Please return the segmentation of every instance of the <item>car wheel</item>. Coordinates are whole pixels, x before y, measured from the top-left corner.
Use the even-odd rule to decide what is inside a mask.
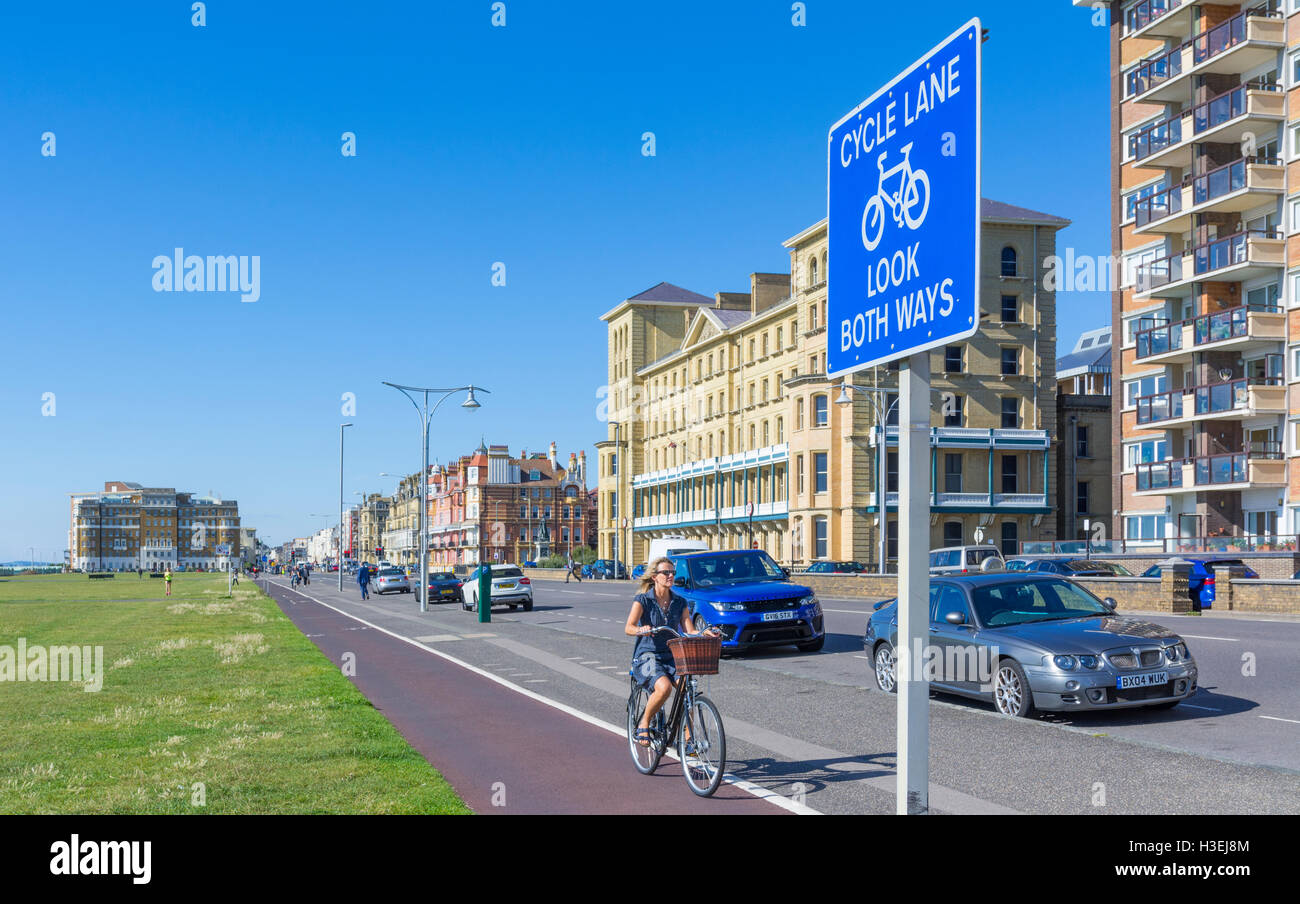
[[[462,596],[462,608],[466,611],[472,611],[473,607],[468,597]]]
[[[509,604],[509,609],[512,611],[516,611],[518,608],[518,604]]]
[[[523,608],[525,612],[531,612],[533,609],[533,601],[530,599],[523,603]]]
[[[1023,669],[1012,659],[999,660],[994,682],[994,705],[998,712],[1017,717],[1027,717],[1033,712],[1032,693]]]
[[[897,689],[897,662],[892,645],[887,642],[883,642],[877,646],[873,657],[877,687],[882,691],[888,693],[895,693]]]
[[[801,652],[806,653],[814,653],[823,649],[825,638],[824,633],[815,640],[797,645],[797,649]]]

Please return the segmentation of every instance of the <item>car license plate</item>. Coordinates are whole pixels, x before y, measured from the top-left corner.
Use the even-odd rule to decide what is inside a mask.
[[[790,611],[768,612],[762,614],[762,621],[766,622],[788,620],[794,619],[797,615],[796,611]]]
[[[1166,671],[1150,673],[1117,677],[1117,689],[1122,690],[1154,686],[1167,683],[1169,679]]]
[[[439,592],[443,595],[450,595],[454,592],[450,589],[444,589]]]
[[[503,583],[498,585],[497,589],[502,590],[510,590],[515,588],[516,584],[513,582],[509,583]]]

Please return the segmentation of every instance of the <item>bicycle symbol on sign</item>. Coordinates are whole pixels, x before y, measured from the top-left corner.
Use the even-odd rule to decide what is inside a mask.
[[[905,224],[911,230],[919,229],[926,217],[930,200],[930,185],[927,173],[920,169],[913,169],[910,163],[910,152],[914,144],[910,142],[901,148],[903,158],[901,162],[886,170],[884,162],[889,152],[881,152],[877,161],[880,177],[876,194],[870,198],[864,209],[861,226],[861,237],[866,250],[873,251],[882,240],[885,222],[885,204],[889,207],[896,225],[901,226]],[[902,176],[897,191],[891,194],[885,187],[886,183],[898,174]]]

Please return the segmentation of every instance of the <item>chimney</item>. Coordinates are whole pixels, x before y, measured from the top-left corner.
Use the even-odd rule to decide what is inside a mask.
[[[549,445],[548,454],[548,459],[552,469],[553,473],[557,464],[557,448],[556,444],[553,440]]]
[[[578,471],[579,473],[578,480],[581,485],[585,487],[586,485],[586,459],[585,448],[578,453]]]

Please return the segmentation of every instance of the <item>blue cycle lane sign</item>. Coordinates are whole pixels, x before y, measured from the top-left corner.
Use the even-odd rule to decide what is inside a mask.
[[[979,324],[981,27],[974,18],[831,127],[828,138],[828,231],[827,372],[836,377],[963,339],[975,333]]]

